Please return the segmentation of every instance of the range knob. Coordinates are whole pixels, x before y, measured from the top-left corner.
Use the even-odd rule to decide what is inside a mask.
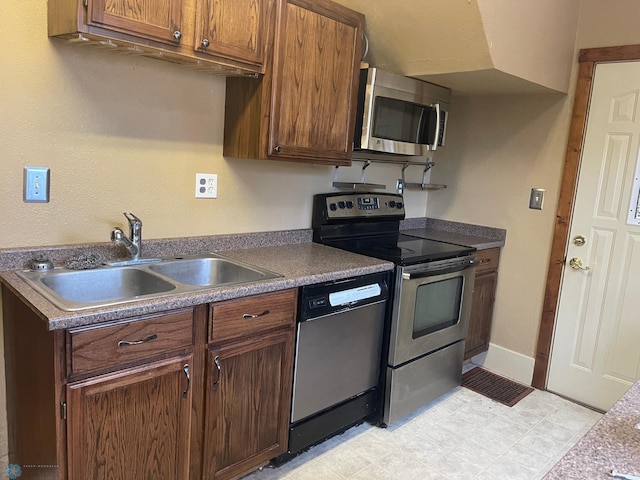
[[[346,204],[345,201],[339,201],[338,204],[339,208],[342,209],[346,208]]]
[[[334,203],[332,203],[329,205],[329,209],[332,211],[336,211],[337,209],[337,205]]]
[[[396,206],[398,210],[399,209],[402,209],[403,207],[403,203],[401,202],[397,202]]]
[[[346,202],[346,206],[348,209],[352,209],[354,205],[352,201],[348,201]]]
[[[389,207],[391,208],[395,208],[396,206],[396,202],[392,200],[389,203]]]

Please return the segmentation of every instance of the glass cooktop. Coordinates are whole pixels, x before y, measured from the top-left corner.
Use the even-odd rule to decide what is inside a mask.
[[[425,239],[402,234],[387,234],[362,237],[343,238],[338,240],[324,240],[323,244],[377,258],[391,261],[402,266],[462,256],[475,252],[475,248],[433,240]]]

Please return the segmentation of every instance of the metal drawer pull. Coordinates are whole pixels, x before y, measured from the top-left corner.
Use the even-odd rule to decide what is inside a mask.
[[[141,340],[133,341],[128,341],[122,340],[117,343],[118,347],[121,347],[139,345],[148,342],[149,342],[158,338],[158,334],[152,334]]]
[[[217,369],[217,377],[215,381],[213,382],[212,387],[214,390],[220,382],[221,372],[220,360],[218,355],[214,359],[214,363]]]
[[[243,314],[242,318],[246,319],[255,318],[256,318],[267,315],[271,312],[269,310],[265,310],[261,313],[257,314],[246,314],[248,313]]]
[[[187,381],[187,385],[185,390],[183,393],[183,398],[187,398],[189,390],[190,390],[190,377],[189,366],[190,365],[186,364],[183,366],[183,370],[185,374]]]

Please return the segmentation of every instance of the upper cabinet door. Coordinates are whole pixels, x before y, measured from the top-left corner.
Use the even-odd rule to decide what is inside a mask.
[[[197,4],[195,44],[194,48],[201,52],[262,66],[264,62],[268,31],[273,9],[273,0],[200,0]]]
[[[133,35],[142,38],[175,45],[180,43],[182,35],[182,0],[88,0],[87,23],[93,25]]]
[[[349,164],[352,150],[358,80],[364,23],[364,16],[340,5],[326,0],[286,0],[281,11],[279,32],[275,41],[269,158],[323,159],[324,163]]]

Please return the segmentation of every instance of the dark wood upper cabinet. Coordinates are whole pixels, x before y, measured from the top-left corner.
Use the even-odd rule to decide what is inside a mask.
[[[87,24],[101,26],[118,31],[153,40],[175,44],[179,44],[182,34],[182,0],[137,0],[125,2],[116,2],[105,0],[92,0],[87,3]]]
[[[337,165],[349,165],[351,160],[360,61],[364,23],[364,15],[327,0],[280,0],[272,60],[268,60],[265,76],[259,79],[227,78],[227,87],[224,148],[223,155],[232,157],[280,160]]]
[[[90,45],[107,46],[111,49],[197,67],[224,74],[263,73],[265,68],[266,48],[272,41],[275,23],[275,0],[133,0],[121,1],[99,0],[48,0],[48,30],[49,36],[71,39]]]
[[[203,53],[217,55],[262,66],[264,62],[268,35],[274,21],[273,12],[274,0],[198,0],[196,14],[196,33],[194,39],[194,48]]]

